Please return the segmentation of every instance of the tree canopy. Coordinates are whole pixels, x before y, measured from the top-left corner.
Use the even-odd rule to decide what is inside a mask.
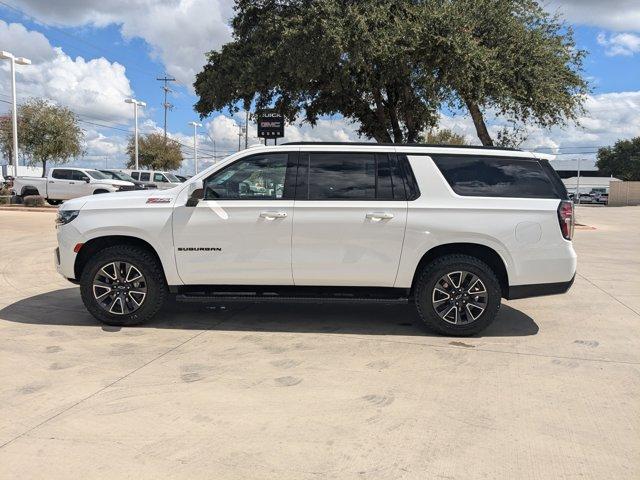
[[[418,143],[449,145],[467,145],[464,135],[460,135],[449,129],[432,129],[423,134],[418,137]]]
[[[640,136],[629,140],[619,140],[612,146],[599,149],[597,155],[597,166],[600,172],[606,175],[610,175],[625,181],[640,181]]]
[[[183,157],[179,143],[169,138],[165,139],[163,134],[156,133],[139,136],[139,166],[155,170],[176,170],[182,165]],[[132,169],[135,165],[135,138],[131,135],[127,147],[127,153],[129,156],[128,167]]]
[[[415,142],[421,133],[437,125],[439,109],[444,106],[469,110],[482,144],[493,144],[485,122],[486,113],[495,113],[523,123],[536,123],[545,127],[573,120],[579,113],[587,87],[580,74],[584,52],[575,48],[572,32],[556,17],[549,14],[534,0],[364,0],[356,2],[340,0],[238,0],[232,24],[234,39],[219,50],[208,53],[208,62],[197,76],[194,86],[199,99],[195,107],[202,117],[226,108],[234,111],[255,101],[256,108],[275,106],[290,122],[299,119],[314,124],[321,115],[339,114],[358,123],[360,134],[384,142]]]
[[[77,116],[67,108],[55,105],[43,99],[33,98],[18,107],[18,145],[20,152],[30,165],[42,164],[42,176],[45,176],[48,163],[66,163],[72,158],[81,155],[83,151],[82,145],[84,137],[84,131],[79,127]],[[0,147],[5,155],[10,157],[12,153],[12,135],[11,116],[5,116],[0,119]]]

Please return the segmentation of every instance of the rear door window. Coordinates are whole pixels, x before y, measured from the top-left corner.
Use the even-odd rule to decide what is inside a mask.
[[[150,173],[148,172],[140,172],[140,181],[142,181],[146,182],[150,181]]]
[[[406,159],[393,153],[325,152],[321,153],[303,152],[301,156],[298,172],[298,184],[296,190],[296,199],[302,200],[408,200],[408,196],[404,166]]]
[[[561,198],[556,187],[538,160],[532,159],[505,157],[477,156],[465,155],[430,155],[455,193],[464,196],[527,198]]]
[[[135,180],[139,180],[139,172],[131,172],[131,177],[135,179]]]
[[[296,192],[296,197],[301,200],[357,200],[364,201],[387,200],[406,200],[404,181],[402,177],[400,164],[395,154],[358,152],[327,152],[323,153],[302,153],[298,175],[298,186]]]
[[[374,154],[364,153],[310,153],[309,158],[309,177],[308,200],[376,200],[376,162]]]
[[[52,172],[52,178],[56,179],[67,180],[71,180],[72,178],[72,171],[67,169],[54,169]]]

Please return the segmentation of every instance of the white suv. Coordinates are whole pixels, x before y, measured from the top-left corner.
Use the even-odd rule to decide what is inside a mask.
[[[502,297],[510,299],[567,292],[576,272],[576,256],[572,246],[573,206],[561,181],[547,162],[531,153],[506,149],[364,144],[324,144],[292,143],[274,147],[259,147],[239,152],[174,188],[161,191],[134,191],[66,201],[58,213],[57,269],[64,277],[80,283],[82,299],[90,312],[104,323],[129,326],[153,318],[171,293],[179,300],[214,302],[316,302],[337,301],[413,302],[427,327],[446,335],[470,335],[480,332],[496,317]]]

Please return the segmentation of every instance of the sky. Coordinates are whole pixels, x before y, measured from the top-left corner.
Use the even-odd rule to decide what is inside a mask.
[[[0,49],[32,59],[32,66],[17,66],[18,103],[32,97],[43,97],[69,108],[76,113],[85,132],[85,155],[71,162],[77,166],[119,168],[126,163],[126,141],[133,129],[132,106],[123,102],[129,96],[147,102],[147,107],[140,111],[140,132],[163,131],[162,83],[155,79],[166,75],[175,78],[169,100],[174,105],[168,116],[168,134],[181,143],[185,161],[180,172],[193,174],[193,128],[187,123],[199,119],[193,108],[196,99],[192,86],[195,75],[205,63],[205,52],[219,48],[230,39],[229,21],[233,14],[233,0],[55,0],[0,0]],[[545,0],[547,10],[560,13],[574,29],[578,47],[589,51],[584,71],[592,90],[586,102],[586,112],[577,125],[547,130],[531,127],[521,148],[557,154],[559,159],[594,159],[597,147],[609,145],[620,139],[640,136],[640,0]],[[244,113],[230,116],[228,112],[219,112],[203,120],[198,136],[200,168],[237,150],[239,125],[244,121]],[[321,119],[315,127],[296,124],[287,126],[285,141],[366,141],[356,135],[357,126],[338,116]],[[478,143],[471,119],[463,113],[442,112],[440,125],[464,135],[470,143]],[[11,94],[8,61],[0,63],[0,114],[9,111]],[[504,120],[491,118],[489,129],[495,133],[504,125]],[[249,144],[257,143],[255,124],[249,124]]]

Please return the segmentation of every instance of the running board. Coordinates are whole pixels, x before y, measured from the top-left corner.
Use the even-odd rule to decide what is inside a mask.
[[[230,288],[228,287],[214,290],[209,289],[205,290],[194,289],[190,291],[177,292],[176,300],[180,302],[199,303],[296,303],[313,304],[336,303],[366,303],[389,304],[406,304],[409,300],[407,295],[408,291],[403,289],[363,288],[347,289],[319,289],[300,287],[277,289],[273,288],[252,290],[246,289]]]

